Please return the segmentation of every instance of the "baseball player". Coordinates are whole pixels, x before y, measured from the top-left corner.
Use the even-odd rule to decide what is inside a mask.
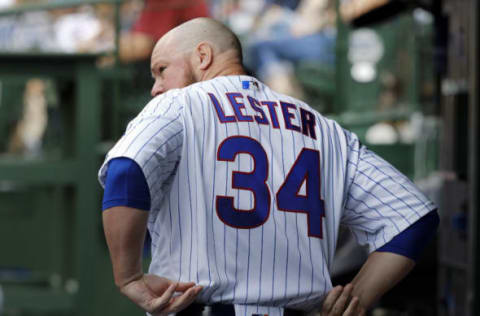
[[[321,309],[323,315],[363,315],[372,304],[409,272],[438,223],[435,207],[409,180],[390,165],[360,144],[357,136],[343,129],[335,122],[324,117],[302,101],[277,93],[243,71],[240,42],[229,29],[212,19],[198,18],[187,22],[173,29],[158,41],[152,54],[151,69],[155,82],[152,89],[153,98],[135,119],[128,124],[125,134],[109,152],[99,172],[99,179],[104,188],[103,223],[112,261],[115,282],[122,293],[152,315],[200,315],[204,306],[209,305],[213,315],[302,315],[303,311]],[[369,246],[371,254],[358,274],[349,285],[333,287],[330,277],[340,224],[348,226],[359,243]],[[147,227],[152,240],[152,261],[147,275],[141,270],[141,253]]]

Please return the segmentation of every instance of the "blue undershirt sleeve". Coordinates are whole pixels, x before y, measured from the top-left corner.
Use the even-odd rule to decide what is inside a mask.
[[[405,256],[415,261],[417,261],[426,246],[435,233],[439,224],[439,217],[436,209],[430,212],[419,220],[396,236],[388,243],[376,250],[380,252],[390,252]]]
[[[103,199],[102,206],[102,211],[116,206],[126,206],[146,211],[150,210],[151,202],[149,189],[143,172],[136,162],[128,158],[123,157],[113,159],[109,162],[108,167]]]

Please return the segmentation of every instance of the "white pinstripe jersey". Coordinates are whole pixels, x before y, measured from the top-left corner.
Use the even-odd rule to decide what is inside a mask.
[[[122,156],[134,159],[142,169],[147,180],[152,201],[148,226],[152,239],[152,260],[150,272],[175,280],[193,281],[205,287],[198,300],[206,303],[223,302],[235,304],[237,314],[265,313],[282,316],[284,306],[308,310],[318,306],[331,288],[330,272],[340,224],[348,226],[359,243],[369,245],[370,251],[376,250],[435,207],[405,176],[383,160],[362,146],[355,135],[343,129],[335,122],[324,117],[303,102],[275,92],[254,78],[247,76],[228,76],[197,83],[182,89],[175,89],[154,98],[128,126],[125,134],[108,154],[99,174],[102,184],[105,179],[108,160]]]

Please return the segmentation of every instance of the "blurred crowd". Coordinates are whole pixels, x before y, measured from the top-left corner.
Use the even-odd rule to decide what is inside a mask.
[[[334,0],[271,0],[260,2],[244,0],[238,3],[239,7],[227,17],[228,23],[243,40],[245,51],[245,64],[248,69],[273,89],[303,99],[303,94],[294,74],[295,65],[302,61],[313,61],[328,65],[333,65],[335,56],[336,23],[335,4]],[[253,2],[257,3],[257,9],[254,12],[254,8]],[[261,7],[258,3],[262,3]]]
[[[113,19],[113,9],[110,5],[100,4],[93,6],[69,7],[50,10],[26,11],[0,16],[0,50],[11,52],[59,52],[68,53],[108,51],[113,49],[114,28],[112,23]],[[36,5],[49,2],[44,0],[33,1],[29,0],[0,0],[0,10],[6,10],[20,8],[30,5]]]
[[[115,50],[117,27],[119,31],[119,57],[124,62],[148,59],[154,44],[168,30],[185,21],[200,16],[210,16],[220,20],[230,26],[239,36],[243,42],[246,68],[261,79],[282,91],[296,95],[298,91],[292,91],[292,73],[295,63],[301,60],[313,60],[328,64],[334,63],[335,23],[334,0],[124,0],[120,6],[120,25],[115,26],[115,10],[113,4],[101,3],[35,11],[20,11],[14,14],[2,15],[1,11],[33,5],[67,2],[71,0],[0,0],[0,52],[22,52],[91,53],[110,52]]]
[[[157,40],[172,28],[192,18],[209,16],[218,19],[230,27],[239,36],[244,48],[244,62],[246,69],[275,90],[303,99],[303,92],[295,77],[295,67],[298,62],[307,60],[333,66],[335,53],[336,21],[334,0],[128,0],[120,1],[117,8],[107,1],[84,5],[82,1],[68,0],[0,0],[0,53],[65,53],[70,54],[97,53],[103,55],[99,59],[99,66],[112,65],[116,59],[123,63],[148,62],[152,50]],[[17,121],[6,152],[13,153],[37,153],[41,147],[41,143],[48,123],[46,94],[47,82],[39,79],[32,79],[26,83],[23,98],[23,114]],[[36,10],[43,4],[49,8]],[[119,19],[115,19],[118,11]]]

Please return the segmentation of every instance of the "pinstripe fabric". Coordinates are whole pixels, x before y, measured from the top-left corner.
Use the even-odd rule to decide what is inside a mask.
[[[100,183],[104,182],[108,160],[121,156],[132,158],[141,166],[149,185],[152,201],[148,227],[152,237],[152,263],[149,271],[175,280],[198,282],[205,287],[198,300],[205,303],[222,302],[235,304],[238,316],[256,314],[283,315],[282,308],[286,306],[308,310],[319,305],[332,286],[328,271],[332,270],[333,258],[340,224],[349,226],[359,244],[369,245],[371,252],[382,246],[407,227],[434,208],[433,204],[407,179],[386,162],[361,145],[355,135],[342,129],[337,123],[322,116],[303,102],[274,92],[254,78],[247,76],[228,76],[197,83],[185,88],[173,90],[153,99],[128,126],[125,134],[108,154],[99,174]],[[251,191],[232,188],[232,171],[252,172],[256,164],[249,154],[238,154],[233,161],[217,161],[218,147],[226,138],[238,135],[252,138],[262,145],[268,160],[268,176],[266,182],[271,197],[270,212],[264,224],[247,230],[225,225],[216,213],[216,196],[234,196],[234,207],[243,211],[254,208],[254,196]],[[308,214],[277,210],[276,194],[303,148],[317,150],[320,158],[320,194],[325,206],[325,215],[320,223],[309,223],[322,226],[324,238],[308,237]],[[302,128],[300,108],[313,114],[315,137],[288,128],[279,102],[292,103],[290,123]],[[260,124],[254,118],[262,115],[249,104],[247,95],[259,101],[278,102],[274,110],[281,128],[273,128],[271,114],[265,105],[261,106],[270,124]],[[236,113],[225,93],[241,93],[237,101],[244,105]],[[209,93],[216,98],[225,118],[234,117],[234,122],[222,123]],[[242,81],[251,82],[248,89],[242,88]],[[298,194],[304,194],[307,190],[304,183]],[[251,122],[238,120],[242,117],[252,118]]]

